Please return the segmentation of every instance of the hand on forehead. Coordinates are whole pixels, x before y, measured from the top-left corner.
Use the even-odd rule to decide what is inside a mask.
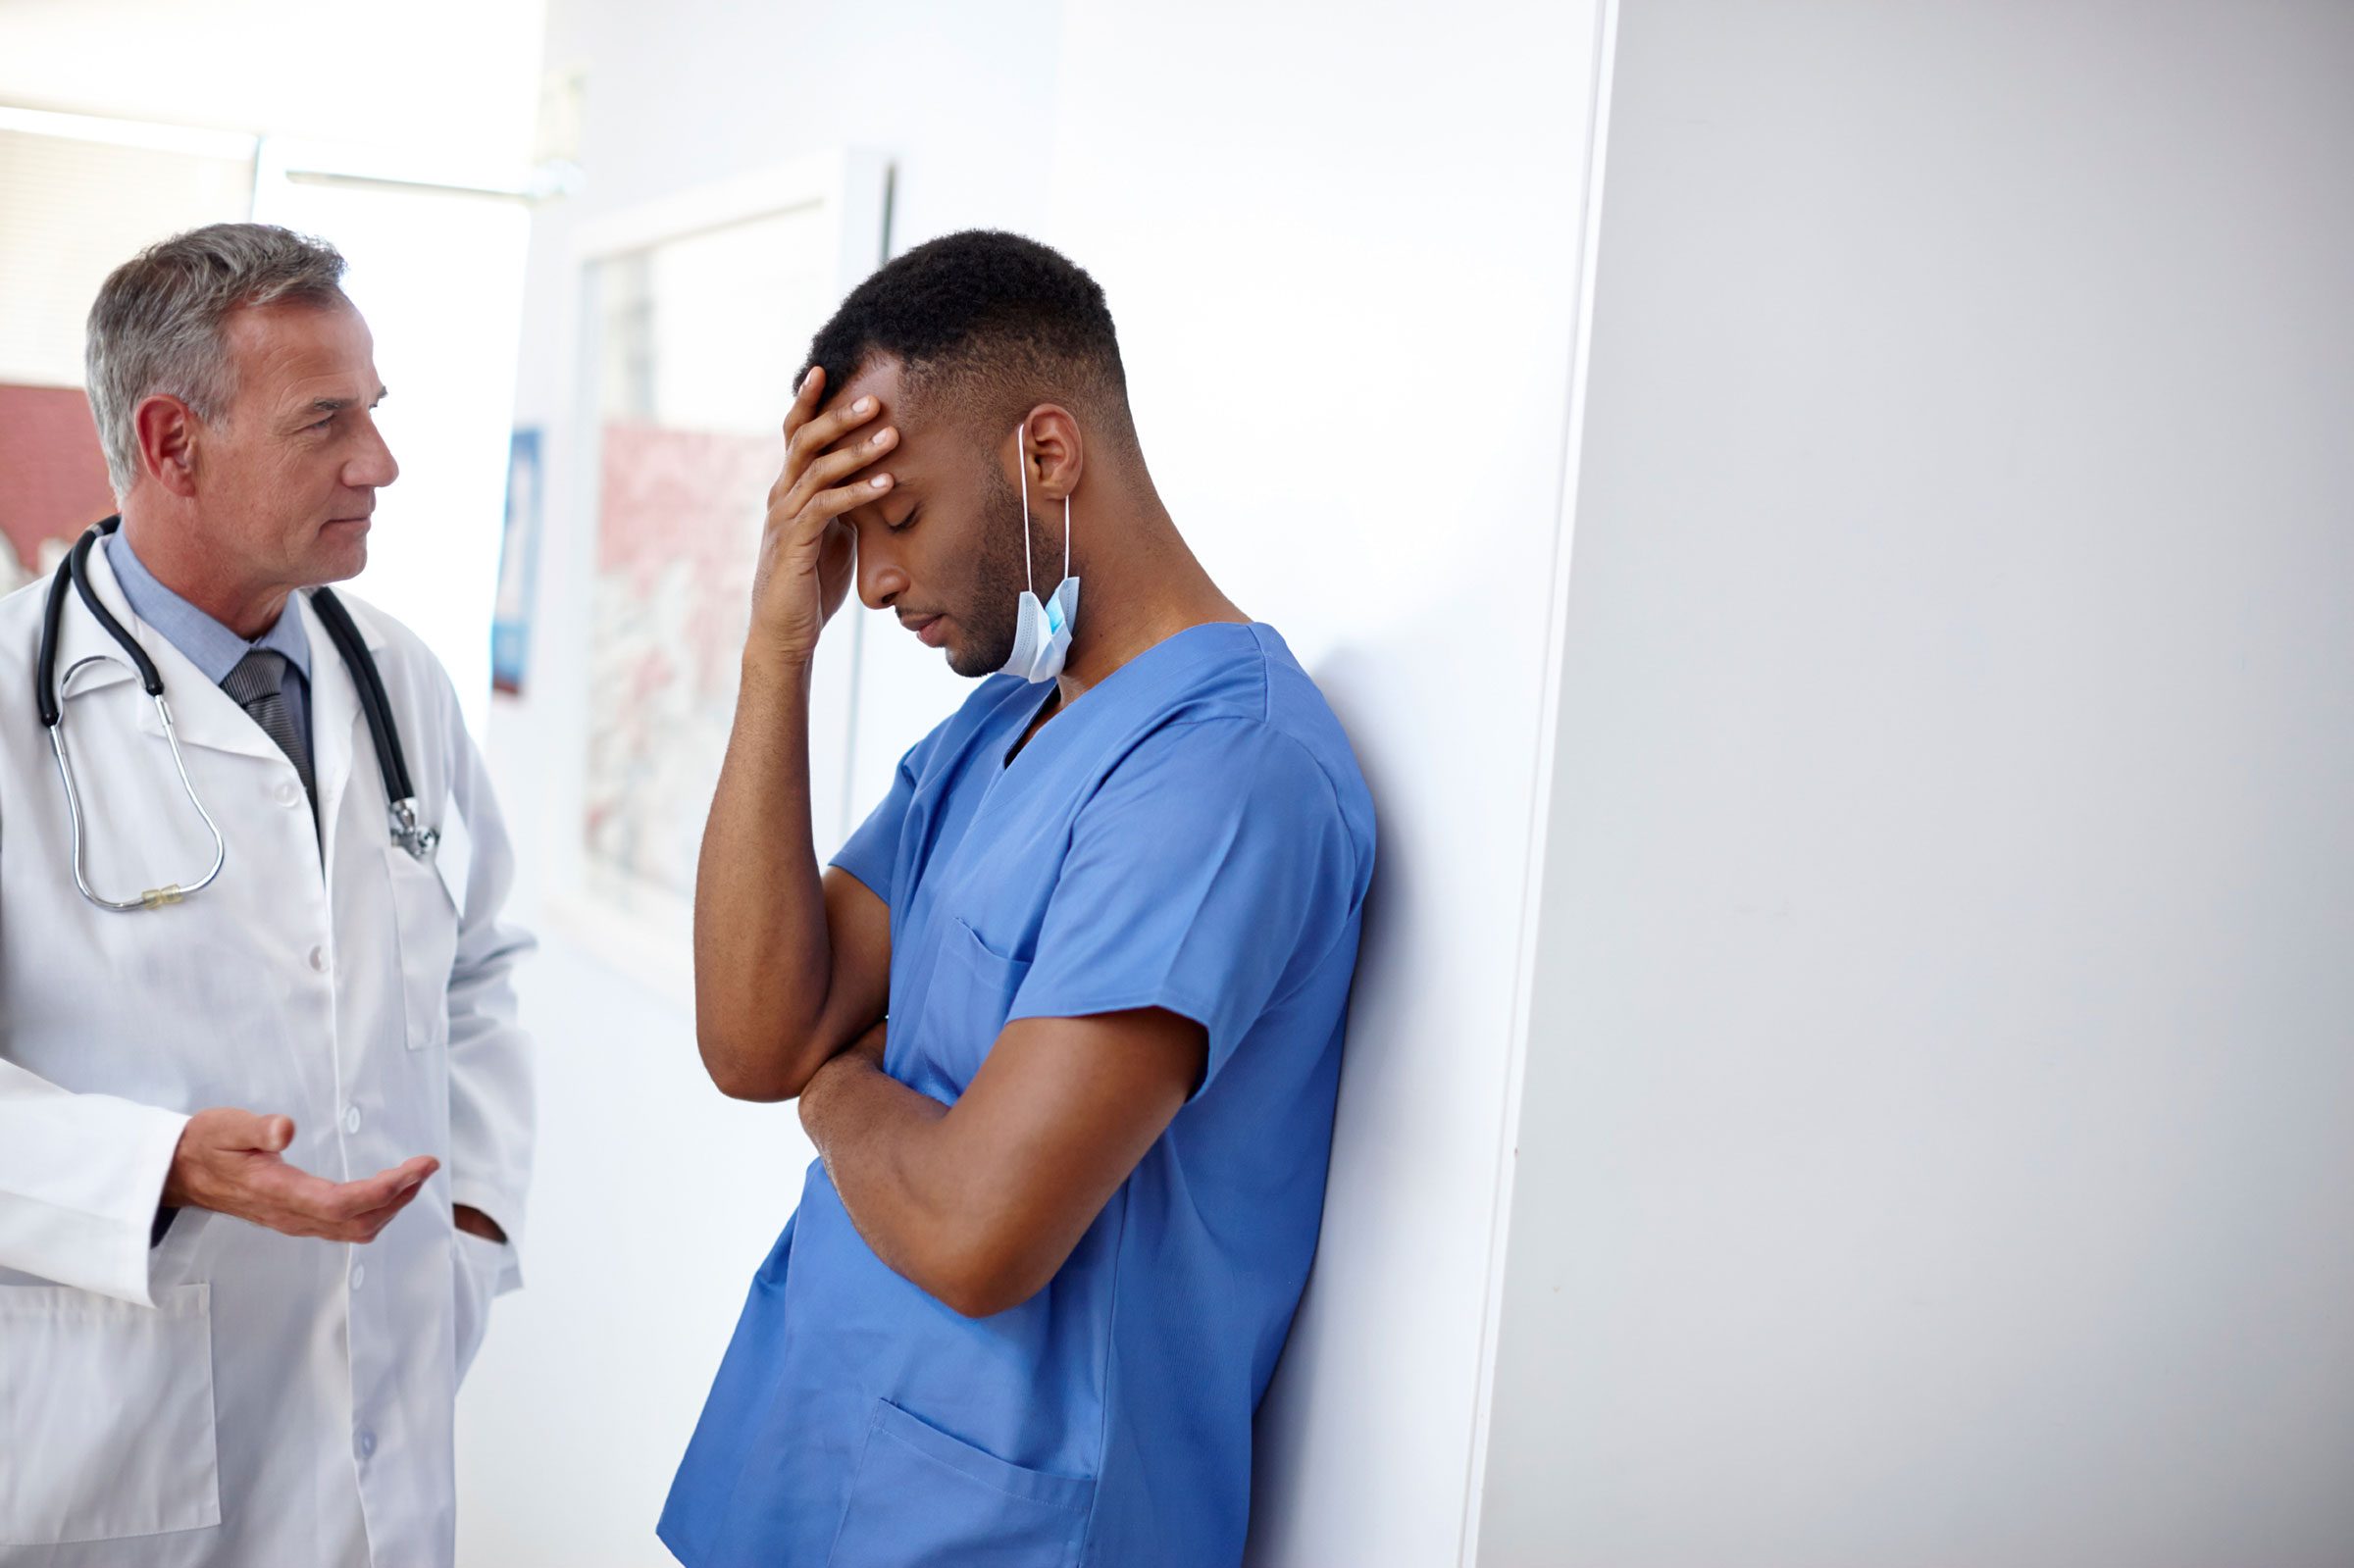
[[[819,417],[840,416],[852,423],[826,444],[827,452],[844,450],[870,441],[874,433],[887,426],[898,429],[902,445],[906,431],[901,421],[906,397],[899,362],[895,359],[869,360],[838,386],[828,385],[822,390],[823,404]],[[872,409],[862,418],[856,411],[861,400],[871,401]]]
[[[870,362],[851,375],[838,389],[829,385],[820,391],[825,403],[817,418],[841,427],[822,447],[822,454],[848,453],[872,458],[835,481],[841,484],[857,484],[876,475],[890,473],[895,482],[885,496],[897,490],[905,456],[905,430],[899,416],[903,398],[897,361]],[[869,506],[860,506],[850,515],[854,518],[869,513]],[[891,433],[880,445],[876,437]]]

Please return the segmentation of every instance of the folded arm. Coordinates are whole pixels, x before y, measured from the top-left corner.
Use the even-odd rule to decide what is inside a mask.
[[[948,1107],[902,1085],[880,1071],[880,1030],[816,1072],[801,1095],[801,1117],[856,1228],[885,1263],[958,1312],[978,1318],[1017,1306],[1045,1287],[1199,1085],[1207,1059],[1203,1027],[1164,1009],[1149,1008],[1086,1017],[1019,1020],[1007,1026],[961,1097]]]

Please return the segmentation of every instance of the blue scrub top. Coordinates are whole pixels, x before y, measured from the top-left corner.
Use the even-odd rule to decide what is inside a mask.
[[[954,1102],[1008,1021],[1161,1006],[1203,1024],[1209,1047],[1204,1081],[1041,1293],[992,1318],[964,1318],[884,1265],[857,1233],[820,1163],[809,1167],[800,1205],[759,1271],[662,1515],[660,1539],[691,1568],[1212,1566],[1241,1560],[1249,1505],[1252,1425],[1307,1276],[1320,1219],[1345,1019],[1375,838],[1372,806],[1346,735],[1321,695],[1271,627],[1218,623],[1187,629],[1116,670],[1006,760],[1049,691],[995,677],[901,760],[892,791],[835,860],[890,904],[893,943],[887,1071],[939,1101]]]

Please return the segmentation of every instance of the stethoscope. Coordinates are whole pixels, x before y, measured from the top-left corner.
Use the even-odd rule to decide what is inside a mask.
[[[227,857],[224,837],[195,792],[180,751],[159,670],[140,645],[99,599],[88,582],[86,559],[95,542],[120,527],[119,515],[95,524],[78,538],[53,577],[47,596],[36,664],[36,700],[56,758],[70,811],[73,875],[79,892],[94,905],[116,913],[173,905],[209,885],[219,875]],[[57,644],[69,582],[92,616],[128,655],[144,689],[155,705],[183,791],[213,840],[214,856],[210,869],[192,885],[167,884],[128,900],[108,899],[92,889],[83,866],[84,828],[80,803],[65,735],[63,698],[75,676],[91,663],[123,662],[101,652],[79,660],[59,679],[56,672]],[[385,785],[391,840],[421,862],[432,861],[440,834],[421,825],[401,743],[380,672],[349,613],[326,586],[309,589],[311,601],[356,685]]]

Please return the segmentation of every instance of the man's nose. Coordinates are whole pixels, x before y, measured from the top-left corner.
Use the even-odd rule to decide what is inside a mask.
[[[858,540],[856,571],[860,600],[871,610],[887,609],[909,586],[906,575],[887,553],[887,547],[879,544],[879,538],[888,537],[888,531],[876,529],[862,531]]]
[[[379,428],[371,421],[366,428],[360,449],[345,466],[344,481],[351,488],[370,488],[389,485],[398,479],[399,467]]]

